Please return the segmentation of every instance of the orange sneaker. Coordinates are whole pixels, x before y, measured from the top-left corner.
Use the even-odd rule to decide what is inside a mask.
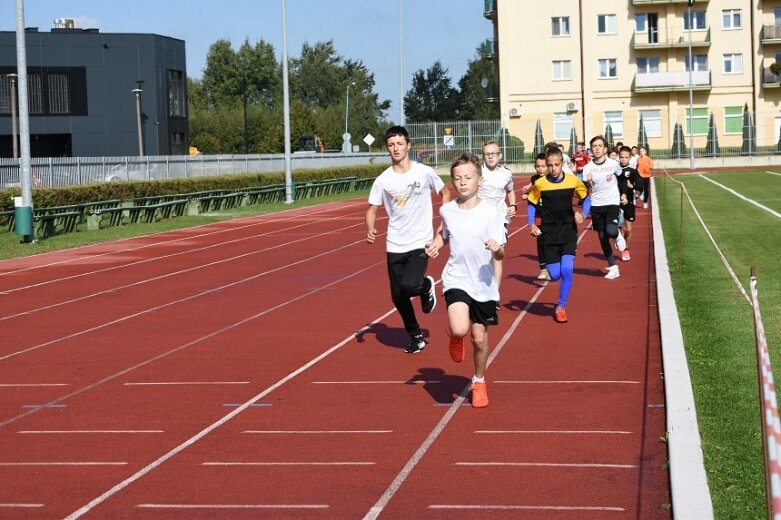
[[[449,351],[451,359],[455,362],[458,363],[462,362],[465,358],[465,338],[460,336],[460,338],[451,336],[449,330],[446,331],[449,337]]]
[[[473,408],[478,408],[487,407],[489,403],[487,392],[487,387],[485,382],[476,382],[472,383],[471,390],[472,395],[471,399],[471,403]]]
[[[555,320],[560,323],[564,323],[568,322],[568,318],[564,307],[556,306],[555,311]]]

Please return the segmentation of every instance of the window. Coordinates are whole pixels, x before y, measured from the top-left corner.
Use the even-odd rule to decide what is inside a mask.
[[[725,107],[724,112],[724,130],[725,134],[741,134],[743,125],[743,107]]]
[[[739,29],[742,27],[741,18],[741,9],[728,9],[722,11],[722,28],[726,30]]]
[[[0,74],[0,114],[11,114],[11,82],[9,77],[5,74]]]
[[[648,17],[647,13],[636,13],[635,16],[635,31],[638,32],[643,33],[647,32],[648,28]]]
[[[570,22],[569,17],[552,17],[552,36],[570,36]]]
[[[573,125],[573,114],[564,112],[566,113],[554,113],[554,139],[559,140],[565,140],[569,139]]]
[[[706,15],[705,11],[692,11],[690,17],[688,11],[683,13],[684,23],[684,29],[687,30],[706,30]]]
[[[647,137],[652,138],[657,138],[662,137],[661,110],[640,110],[638,117],[642,116],[643,124],[645,128]]]
[[[690,70],[696,71],[708,71],[707,55],[694,55],[693,58],[694,67]],[[689,71],[690,69],[689,56],[688,58],[688,54],[685,58],[685,71]]]
[[[40,73],[28,73],[28,109],[30,114],[43,114],[43,99],[42,76]]]
[[[71,112],[70,103],[70,98],[68,74],[64,73],[48,73],[48,87],[49,109],[49,114],[68,114]]]
[[[188,153],[185,149],[185,134],[180,132],[173,132],[169,134],[169,153],[172,155],[185,155]]]
[[[186,115],[185,109],[183,71],[171,70],[167,70],[168,86],[168,112],[170,117],[185,117]]]
[[[552,80],[571,80],[571,61],[567,60],[563,60],[559,61],[552,61]]]
[[[623,121],[623,113],[620,111],[609,111],[604,113],[605,127],[609,124],[611,128],[614,137],[619,137],[619,138],[624,136]]]
[[[660,61],[658,57],[641,57],[636,60],[638,74],[657,73],[659,72],[659,65]]]
[[[777,26],[781,26],[781,8],[776,7],[775,9],[774,7],[774,25]]]
[[[598,34],[616,34],[616,14],[605,14],[597,16]]]
[[[613,78],[617,77],[616,59],[598,59],[598,78]]]
[[[726,74],[742,74],[742,54],[723,54],[723,72]]]
[[[694,131],[692,135],[706,135],[708,132],[709,121],[708,112],[708,108],[694,108],[691,113],[692,115],[692,119],[691,123]],[[685,108],[686,118],[685,132],[687,135],[691,135],[690,126],[690,108]]]

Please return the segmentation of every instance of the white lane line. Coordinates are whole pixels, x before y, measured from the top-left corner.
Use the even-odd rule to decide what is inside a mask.
[[[39,508],[44,507],[44,504],[26,503],[0,503],[0,508]]]
[[[386,380],[384,381],[381,380],[377,381],[313,381],[312,384],[326,384],[330,385],[343,384],[431,384],[442,383],[442,381],[436,380],[427,381],[419,380],[408,380],[400,381]]]
[[[767,171],[764,173],[766,173],[777,176],[781,176],[781,173],[776,172],[772,171]]]
[[[330,462],[318,461],[304,462],[217,462],[203,462],[202,466],[361,466],[376,465],[376,462],[352,462],[346,461]]]
[[[27,466],[120,466],[127,465],[129,462],[100,462],[96,461],[70,462],[63,461],[61,462],[0,462],[0,466],[6,467]]]
[[[460,396],[455,399],[441,419],[394,479],[382,495],[364,516],[362,520],[376,520],[381,514],[417,465],[440,435],[459,409],[466,401],[469,390],[468,384],[461,392]],[[489,367],[519,326],[521,322],[528,313],[529,309],[534,305],[545,288],[550,284],[547,280],[536,291],[499,341],[487,359],[486,366]],[[578,245],[588,232],[589,227],[581,232],[577,241]],[[519,233],[528,226],[524,225],[510,236]]]
[[[393,430],[246,430],[241,433],[256,434],[384,434],[393,433]]]
[[[494,384],[640,384],[639,381],[606,380],[534,380],[520,381],[503,380],[501,381],[493,381]]]
[[[176,385],[245,385],[250,384],[250,382],[242,381],[171,381],[167,382],[133,382],[123,383],[124,386],[147,386]]]
[[[156,509],[326,509],[330,507],[325,504],[162,504],[146,503],[136,505],[137,508]]]
[[[781,213],[778,212],[753,200],[722,184],[715,181],[704,175],[700,174],[699,177],[719,187],[741,199],[765,211],[778,218],[781,218]]]
[[[637,468],[637,465],[623,464],[589,463],[551,463],[529,462],[455,462],[454,465],[475,467],[480,466],[498,466],[521,467],[552,467],[575,468],[602,468],[625,469],[632,469]]]
[[[0,388],[5,388],[5,387],[9,388],[26,387],[57,387],[68,386],[68,384],[60,383],[0,383]]]
[[[22,430],[16,432],[20,434],[141,434],[164,433],[164,430]]]
[[[395,312],[395,307],[371,323],[360,329],[300,367],[279,380],[240,406],[150,463],[92,500],[66,517],[66,520],[74,520],[81,517],[137,480],[141,478],[165,462],[197,442],[235,417],[266,396],[337,351],[363,333]],[[371,268],[378,264],[373,265],[348,275],[345,279],[355,276],[363,271]],[[245,319],[230,327],[235,327],[250,319]],[[301,296],[294,299],[303,298]]]
[[[631,434],[634,432],[628,431],[594,430],[478,430],[473,433],[480,434],[587,434],[610,435],[624,435]]]
[[[624,512],[625,508],[613,506],[574,506],[552,505],[501,505],[495,504],[491,505],[465,504],[433,504],[428,506],[429,509],[446,510],[514,510],[537,511],[579,511],[618,512]]]

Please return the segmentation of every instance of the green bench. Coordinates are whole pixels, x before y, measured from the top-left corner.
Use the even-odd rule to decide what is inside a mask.
[[[199,207],[199,212],[217,211],[231,209],[242,204],[244,196],[244,192],[223,192],[204,196],[198,197]]]
[[[83,220],[85,206],[82,204],[73,205],[39,208],[33,209],[33,222],[37,225],[36,236],[41,237],[50,237],[58,234],[74,232],[77,224]]]
[[[285,199],[285,184],[276,184],[260,187],[244,188],[240,190],[244,195],[243,204],[247,205],[251,204],[266,203],[283,202]]]
[[[360,178],[355,180],[353,186],[353,190],[357,191],[362,190],[370,189],[375,179],[375,178],[370,177],[368,178]]]
[[[339,194],[349,192],[356,177],[346,177],[346,178],[307,182],[303,183],[297,183],[294,185],[295,191],[295,199],[298,200],[314,197],[325,196]]]
[[[151,198],[144,198],[147,204],[115,205],[91,209],[88,229],[99,229],[111,226],[119,226],[134,223],[149,223],[161,220],[186,215],[189,199],[182,199],[164,200],[153,204],[149,203]]]

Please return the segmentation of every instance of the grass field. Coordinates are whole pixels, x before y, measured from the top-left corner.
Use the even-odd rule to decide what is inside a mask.
[[[728,191],[725,187],[777,213],[781,213],[781,176],[763,171],[749,172],[726,172],[664,176],[655,179],[676,301],[681,322],[693,386],[709,484],[717,518],[761,518],[765,516],[762,446],[753,319],[751,308],[733,280],[706,232],[706,227],[746,291],[750,293],[750,267],[756,268],[760,307],[767,336],[776,384],[781,380],[781,264],[781,218]]]

